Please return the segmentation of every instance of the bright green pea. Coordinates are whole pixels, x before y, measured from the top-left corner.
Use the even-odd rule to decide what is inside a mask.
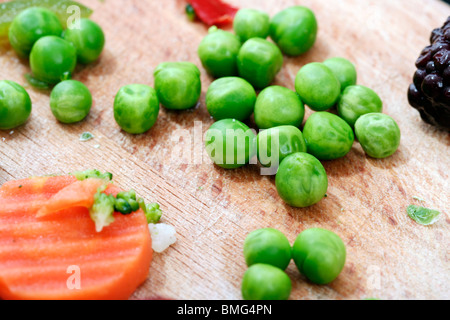
[[[50,104],[51,110],[56,119],[64,123],[73,123],[81,121],[89,114],[92,104],[92,97],[88,88],[81,82],[73,80],[67,80],[59,83],[53,89],[50,96]]]
[[[53,35],[58,37],[62,35],[63,31],[63,27],[57,15],[53,12],[47,9],[38,7],[31,7],[19,13],[14,19],[9,29],[9,40],[12,47],[21,57],[28,57],[36,41],[45,36]]]
[[[91,20],[87,18],[83,18],[79,20],[79,26],[72,28],[67,29],[64,33],[64,39],[73,44],[77,51],[77,58],[80,63],[87,64],[96,61],[99,57],[104,47],[105,41],[105,37],[102,28],[98,24]]]
[[[247,236],[244,242],[243,248],[243,252],[247,266],[253,265],[257,263],[262,263],[271,265],[279,268],[285,270],[290,262],[291,258],[291,246],[286,236],[278,230],[271,228],[265,228],[252,231]]]
[[[45,36],[47,37],[40,38],[34,45],[31,51],[30,58],[30,66],[33,74],[36,79],[49,84],[55,84],[63,80],[66,80],[70,78],[76,66],[77,60],[77,55],[75,47],[70,43],[63,39],[55,36]]]
[[[307,152],[305,140],[301,131],[296,127],[288,125],[286,126],[280,126],[261,131],[257,136],[257,153],[258,159],[262,166],[267,167],[272,167],[277,168],[279,165],[288,155],[299,152]]]
[[[256,99],[256,93],[253,87],[244,79],[237,77],[223,77],[212,82],[206,93],[206,106],[209,113],[215,120],[230,119],[235,119],[241,121],[248,119],[251,115],[253,113]]]
[[[242,45],[237,58],[239,76],[245,79],[253,85],[257,89],[262,89],[270,85],[280,70],[283,64],[283,57],[279,48],[273,43],[261,38],[251,38]]]
[[[401,132],[395,120],[386,114],[378,113],[370,113],[362,116],[356,121],[355,128],[355,134],[364,151],[371,157],[376,158],[385,158],[391,156],[399,148],[401,137]]]
[[[291,280],[287,274],[282,270],[276,267],[266,264],[259,263],[250,266],[244,274],[242,281],[241,289],[242,295],[244,300],[286,300],[289,298],[292,288]]]
[[[201,90],[200,72],[197,66],[190,62],[165,62],[158,65],[154,72],[155,87],[160,103],[168,109],[179,110],[183,110],[191,108],[195,106],[200,98]]]
[[[244,166],[244,165],[249,163],[250,160],[256,152],[256,137],[253,131],[245,124],[235,119],[224,119],[216,122],[207,130],[205,142],[207,153],[217,166],[227,169],[232,169]]]
[[[281,163],[278,169],[275,180],[277,190],[280,197],[288,204],[294,207],[308,207],[320,201],[326,194],[328,186],[328,181],[326,172],[323,166],[319,160],[310,154],[298,152],[287,156]]]
[[[217,28],[214,26],[209,29],[209,34],[203,38],[198,48],[198,55],[203,66],[209,74],[216,78],[228,76],[235,76],[238,74],[237,63],[237,57],[241,44],[237,36],[229,32]]]
[[[308,152],[321,160],[330,160],[340,158],[346,155],[352,148],[354,140],[354,134],[352,128],[342,119],[336,115],[326,112],[316,112],[311,115],[306,122],[303,131],[304,139],[305,137]]]
[[[334,73],[340,82],[341,86],[341,92],[347,87],[351,85],[356,85],[357,79],[357,72],[355,66],[348,60],[344,58],[339,57],[336,57],[325,60],[323,63],[325,65]]]
[[[313,62],[315,63],[310,63],[302,67],[296,75],[295,84],[295,88],[302,101],[309,106],[312,110],[319,111],[324,111],[334,106],[340,97],[341,89],[340,91],[341,86],[338,79],[328,67],[321,63]]]
[[[345,264],[346,256],[346,248],[341,238],[332,231],[319,228],[312,228],[301,232],[296,239],[293,245],[292,254],[293,259],[299,271],[311,281],[317,284],[327,284],[336,279],[341,272]]]
[[[260,92],[257,98],[255,105],[254,116],[256,125],[261,129],[266,129],[283,125],[290,125],[298,127],[302,124],[305,112],[304,106],[297,93],[287,88],[279,86],[269,86]]]
[[[242,43],[253,37],[257,37],[265,39],[269,35],[270,19],[268,14],[260,10],[245,8],[239,10],[236,14],[234,18],[233,24],[233,28],[236,34],[240,39]]]
[[[132,134],[140,134],[149,130],[155,123],[157,119],[159,111],[159,101],[155,90],[147,85],[139,84],[130,84],[121,88],[117,94],[114,101],[114,117],[119,126],[125,131]]]
[[[358,118],[363,115],[369,113],[382,112],[383,106],[382,100],[380,98],[373,90],[367,87],[360,85],[356,85],[352,86],[348,86],[343,92],[337,106],[338,115],[342,118],[353,128]]]
[[[313,12],[308,8],[301,6],[293,6],[279,12],[272,19],[270,25],[270,35],[273,40],[281,48],[282,52],[288,55],[296,56],[306,52],[314,45],[316,39],[318,28],[317,21]]]
[[[31,114],[32,106],[31,100],[29,95],[25,89],[22,86],[15,82],[7,80],[0,80],[0,130],[9,130],[17,127],[25,123]]]

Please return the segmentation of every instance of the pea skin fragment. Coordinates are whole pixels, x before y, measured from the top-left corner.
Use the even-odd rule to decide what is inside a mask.
[[[432,209],[427,208],[420,206],[415,205],[411,205],[407,207],[407,213],[409,217],[419,224],[426,226],[429,225],[433,224],[439,220],[440,218],[441,213],[439,211]]]

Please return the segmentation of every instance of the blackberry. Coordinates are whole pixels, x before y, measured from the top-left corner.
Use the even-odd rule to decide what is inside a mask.
[[[417,69],[413,77],[413,83],[409,86],[408,93],[408,100],[410,105],[419,111],[422,119],[427,123],[450,130],[450,15],[443,26],[432,31],[430,38],[430,44],[423,49],[415,64]]]

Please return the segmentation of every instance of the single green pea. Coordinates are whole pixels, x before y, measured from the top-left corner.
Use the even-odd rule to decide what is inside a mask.
[[[149,86],[141,84],[131,84],[123,87],[118,91],[114,101],[114,117],[119,126],[125,131],[132,134],[140,134],[149,130],[156,122],[159,111],[159,102],[156,91]]]
[[[352,128],[342,119],[336,115],[328,112],[316,112],[311,115],[306,122],[303,131],[304,139],[305,137],[308,152],[320,160],[330,160],[340,158],[346,155],[352,148],[354,140],[354,134]]]
[[[244,165],[249,163],[250,160],[254,155],[256,151],[256,137],[254,132],[245,124],[235,119],[224,119],[213,123],[206,133],[205,145],[207,153],[217,166],[227,169],[232,169],[244,166]]]
[[[253,113],[256,99],[256,93],[252,85],[242,78],[236,77],[223,77],[212,82],[206,93],[206,106],[209,113],[215,120],[230,119],[235,119],[241,121],[248,119],[251,115]]]
[[[272,19],[270,25],[270,35],[274,42],[281,48],[282,52],[288,55],[295,56],[302,54],[308,51],[315,44],[318,28],[317,21],[313,12],[308,8],[301,6],[294,6],[283,10],[276,14]]]
[[[237,56],[241,47],[241,43],[238,38],[238,37],[231,33],[217,28],[214,26],[209,29],[209,33],[202,40],[198,48],[198,55],[203,66],[209,74],[216,78],[228,76],[235,76],[238,74],[237,63]]]
[[[356,121],[355,128],[355,134],[364,151],[371,157],[376,158],[385,158],[390,156],[396,152],[400,144],[401,134],[399,127],[395,120],[386,114],[378,113],[370,113],[362,116]]]
[[[308,207],[320,201],[326,194],[328,186],[328,180],[326,172],[323,166],[319,160],[310,154],[298,152],[287,156],[281,163],[278,169],[275,180],[276,187],[279,195],[286,203],[294,207]]]
[[[324,61],[323,64],[327,66],[337,77],[341,85],[341,92],[347,87],[352,85],[356,85],[357,79],[357,72],[355,66],[348,60],[344,58],[340,57],[334,57]]]
[[[279,268],[285,270],[290,262],[291,258],[291,246],[286,236],[278,230],[271,228],[265,228],[252,231],[247,236],[244,242],[243,248],[243,252],[247,266],[253,265],[257,263],[262,263],[271,265]]]
[[[31,7],[19,13],[14,19],[10,26],[8,35],[11,46],[17,52],[20,57],[28,57],[36,41],[45,36],[53,35],[58,37],[62,35],[63,31],[63,27],[57,15],[53,12],[47,9],[38,7]]]
[[[293,245],[292,254],[293,259],[299,271],[311,281],[317,284],[327,284],[336,279],[341,272],[345,264],[346,256],[346,249],[342,240],[338,235],[331,231],[319,228],[312,228],[301,232],[296,239]]]
[[[270,19],[268,14],[260,10],[245,8],[239,10],[236,14],[234,18],[233,24],[233,28],[237,36],[239,37],[241,42],[243,43],[251,38],[257,37],[265,39],[269,35]]]
[[[154,81],[155,89],[158,95],[159,100],[162,105],[168,109],[179,110],[189,109],[195,106],[200,98],[201,90],[201,86],[200,71],[197,66],[190,62],[165,62],[158,65],[154,72]]]
[[[237,61],[239,76],[245,79],[253,85],[257,89],[262,89],[270,85],[280,70],[283,64],[283,57],[279,48],[273,43],[261,38],[251,38],[244,43],[239,51]]]
[[[51,110],[56,119],[63,123],[75,123],[81,121],[89,114],[92,104],[92,96],[88,88],[81,82],[74,80],[67,80],[59,83],[53,89],[50,96],[50,104]]]
[[[13,129],[25,123],[31,114],[32,106],[30,96],[24,88],[16,82],[7,80],[0,80],[0,130],[8,130]]]
[[[272,167],[277,168],[279,165],[288,155],[299,152],[307,152],[307,149],[304,137],[301,131],[296,127],[288,125],[286,126],[281,126],[275,127],[259,132],[257,136],[257,153],[258,159],[262,166],[267,167]]]
[[[340,97],[341,89],[340,91],[341,86],[339,80],[335,75],[328,67],[321,63],[313,62],[315,63],[310,63],[302,67],[296,75],[295,84],[295,88],[302,101],[315,111],[324,111],[334,106]]]
[[[352,86],[348,86],[343,92],[337,106],[338,115],[342,118],[353,128],[358,118],[363,115],[369,113],[382,112],[383,106],[382,100],[380,98],[373,90],[367,87],[360,85],[356,85]]]
[[[30,58],[30,66],[33,74],[36,79],[49,84],[55,84],[63,80],[71,79],[70,78],[76,66],[77,60],[77,55],[75,47],[70,43],[63,39],[55,36],[47,36],[39,39],[34,45],[31,51]]]
[[[79,25],[75,27],[65,30],[64,35],[64,39],[71,43],[76,48],[78,61],[83,64],[91,63],[97,60],[101,54],[103,50],[105,42],[105,37],[102,28],[95,22],[87,18],[83,18],[79,20]]]
[[[257,98],[255,105],[254,116],[256,125],[261,129],[266,129],[278,126],[287,125],[298,127],[302,124],[305,112],[304,106],[297,93],[287,88],[279,86],[269,86],[260,92]]]
[[[251,266],[245,272],[242,280],[241,291],[244,300],[286,300],[289,298],[292,288],[292,284],[288,275],[282,269],[266,264],[259,263]]]

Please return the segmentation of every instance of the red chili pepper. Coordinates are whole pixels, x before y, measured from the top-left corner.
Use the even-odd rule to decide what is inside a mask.
[[[226,3],[221,0],[188,0],[188,1],[194,9],[196,14],[198,18],[206,24],[210,26],[215,25],[224,25],[228,24],[232,22],[236,13],[238,9]]]

